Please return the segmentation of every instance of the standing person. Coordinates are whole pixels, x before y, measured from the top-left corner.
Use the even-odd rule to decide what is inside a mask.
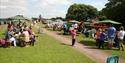
[[[72,46],[76,45],[75,44],[76,38],[76,30],[74,28],[71,32],[72,38]]]
[[[73,26],[76,31],[78,27],[78,25],[79,24],[75,23],[71,26]]]
[[[64,33],[63,34],[65,35],[68,29],[67,23],[64,23],[63,26]]]
[[[80,23],[78,27],[78,32],[81,32],[83,28],[83,21],[81,22]]]
[[[108,48],[111,49],[112,48],[115,37],[116,33],[115,35],[116,31],[116,28],[111,24],[110,23],[110,27],[109,27],[107,32],[108,32],[107,36],[108,34]]]
[[[96,29],[93,27],[91,30],[92,35],[91,35],[92,37],[93,39],[96,32]]]
[[[123,52],[125,50],[124,47],[123,41],[125,34],[124,27],[122,26],[121,25],[120,30],[118,33],[119,45],[119,51],[121,48],[122,47]]]
[[[100,31],[100,35],[99,42],[99,48],[101,48],[101,46],[104,50],[104,44],[105,34],[105,30],[104,29]]]
[[[95,34],[96,46],[97,48],[99,45],[99,43],[100,39],[99,41],[100,37],[100,29],[98,29]]]
[[[119,31],[117,31],[116,34],[114,41],[115,43],[115,47],[119,48],[119,40],[118,35]]]

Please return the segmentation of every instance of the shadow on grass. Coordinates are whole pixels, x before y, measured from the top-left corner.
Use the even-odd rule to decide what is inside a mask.
[[[0,48],[6,48],[4,47],[0,45]]]
[[[95,46],[88,46],[84,48],[91,49],[99,49]]]
[[[95,46],[95,42],[90,40],[81,40],[79,43],[89,46]]]
[[[104,44],[104,49],[103,48],[99,48],[95,46],[95,42],[94,41],[82,40],[83,41],[78,42],[87,46],[86,48],[90,49],[94,49],[106,50],[110,50],[119,51],[117,47],[114,47],[111,49],[108,48],[108,43],[106,41]]]
[[[71,45],[63,43],[59,43],[62,45],[64,45],[71,46]]]
[[[57,35],[65,35],[62,33],[58,32]]]

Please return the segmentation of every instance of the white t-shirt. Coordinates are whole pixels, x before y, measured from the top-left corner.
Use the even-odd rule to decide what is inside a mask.
[[[76,28],[78,27],[78,24],[73,24],[73,27]]]
[[[121,31],[123,30],[119,31],[118,36],[119,39],[123,40],[125,35],[125,31]]]
[[[13,37],[12,36],[9,40],[11,44],[13,42],[11,41],[15,41],[17,40]]]

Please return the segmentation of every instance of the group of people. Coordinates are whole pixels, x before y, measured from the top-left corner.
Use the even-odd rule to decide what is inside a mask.
[[[30,25],[29,27],[26,22],[22,23],[20,22],[16,24],[12,23],[14,22],[9,22],[11,23],[8,23],[7,30],[5,33],[5,38],[0,40],[0,42],[1,42],[3,46],[8,46],[6,47],[11,46],[15,46],[16,47],[18,45],[22,46],[26,46],[26,47],[30,45],[34,46],[34,42],[37,41],[35,39],[36,35],[35,34],[32,30],[32,26]]]
[[[123,42],[125,34],[124,27],[122,26],[118,29],[120,30],[116,30],[116,28],[111,24],[110,23],[109,28],[105,29],[99,28],[100,29],[91,28],[90,32],[88,29],[88,31],[84,28],[82,29],[85,29],[80,32],[85,33],[83,34],[87,36],[85,37],[89,37],[89,35],[96,40],[96,46],[99,48],[103,48],[103,50],[105,46],[104,45],[104,44],[107,40],[108,44],[107,47],[108,49],[112,49],[112,48],[114,45],[115,43],[115,47],[117,47],[120,51],[122,48],[123,52],[125,50],[124,47],[124,43],[123,45],[124,40]],[[70,27],[66,24],[68,23],[64,23],[63,26],[64,34],[63,32],[64,36],[67,32],[71,34],[72,38],[72,46],[74,46],[76,40],[76,36],[77,32],[79,32],[78,28],[79,30],[79,25],[77,23],[73,23]],[[86,31],[88,32],[85,32]]]
[[[122,47],[123,52],[125,50],[124,47],[123,41],[124,43],[123,39],[124,40],[125,33],[124,28],[122,25],[117,32],[116,28],[112,25],[110,25],[110,26],[107,30],[103,29],[98,29],[95,34],[94,38],[96,41],[96,46],[99,48],[103,48],[104,50],[104,46],[105,40],[106,38],[108,42],[108,47],[107,45],[108,49],[112,49],[114,43],[115,43],[117,48],[118,48],[120,51]]]

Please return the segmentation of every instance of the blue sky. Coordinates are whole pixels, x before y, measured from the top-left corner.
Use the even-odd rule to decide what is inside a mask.
[[[95,7],[99,10],[100,10],[106,6],[104,6],[108,1],[106,0],[0,0],[0,17],[3,18],[4,18],[17,15],[20,14],[20,15],[24,15],[30,18],[31,17],[38,17],[40,13],[42,16],[42,17],[47,18],[55,17],[59,16],[61,17],[65,17],[65,16],[70,5],[74,4],[75,3],[80,3],[94,6]]]

